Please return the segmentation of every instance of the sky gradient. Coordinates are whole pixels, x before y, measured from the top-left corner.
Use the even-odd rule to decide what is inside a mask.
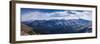
[[[92,18],[92,11],[90,10],[64,10],[50,9],[42,9],[28,8],[21,8],[21,21],[25,21],[34,20],[44,20],[57,19],[67,19],[65,20],[70,19],[81,19],[90,20],[91,22]]]

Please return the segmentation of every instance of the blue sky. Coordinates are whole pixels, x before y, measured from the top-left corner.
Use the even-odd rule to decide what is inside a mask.
[[[64,10],[58,10],[54,9],[56,10],[52,9],[39,9],[27,8],[21,8],[21,15],[24,15],[25,13],[37,11],[40,12],[45,12],[49,13],[53,12],[57,12],[66,11]]]
[[[90,10],[64,10],[50,9],[43,9],[29,8],[21,8],[21,14],[22,18],[21,16],[22,21],[35,20],[44,20],[57,19],[81,19],[88,20],[92,20],[92,11]]]

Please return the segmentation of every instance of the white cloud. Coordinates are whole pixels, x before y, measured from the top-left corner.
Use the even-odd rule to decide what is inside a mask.
[[[33,20],[41,20],[46,18],[50,16],[46,14],[48,14],[48,13],[36,12],[33,12],[29,13],[22,15],[21,19],[23,20],[21,21]]]
[[[33,12],[22,15],[22,21],[35,20],[44,20],[57,19],[79,19],[92,20],[92,12],[86,11],[83,12],[71,11],[76,14],[71,14],[67,12],[69,11],[56,12],[48,13],[36,11],[37,12]]]
[[[76,17],[77,15],[80,19],[91,20],[92,20],[92,12],[88,11],[83,11],[85,12],[76,12]]]

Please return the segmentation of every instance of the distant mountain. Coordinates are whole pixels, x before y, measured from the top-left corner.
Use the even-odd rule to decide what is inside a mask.
[[[92,22],[87,20],[79,19],[68,19],[70,20],[61,19],[57,20],[59,19],[52,19],[50,20],[40,20],[28,21],[22,22],[22,23],[27,25],[33,28],[34,30],[32,31],[34,31],[41,34],[55,34],[68,33],[83,33],[92,32]]]

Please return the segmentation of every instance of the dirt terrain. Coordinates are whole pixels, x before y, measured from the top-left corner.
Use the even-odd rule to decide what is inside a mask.
[[[32,35],[36,34],[33,30],[32,32],[32,28],[24,24],[22,24],[21,27],[21,35]]]

